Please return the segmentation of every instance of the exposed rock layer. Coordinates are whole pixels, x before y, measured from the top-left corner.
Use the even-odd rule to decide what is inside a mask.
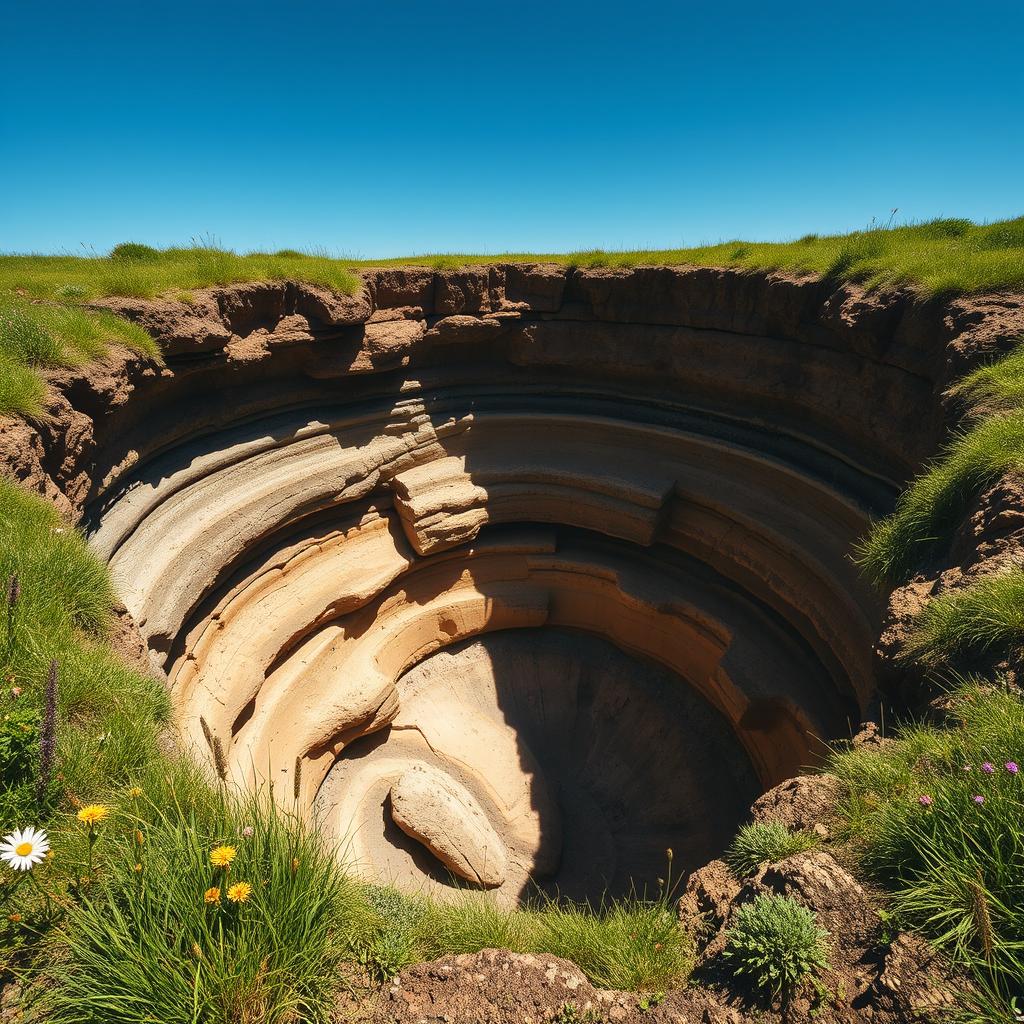
[[[579,834],[604,837],[608,880],[670,844],[700,861],[729,837],[745,800],[812,760],[822,739],[849,733],[877,696],[871,654],[882,610],[847,558],[852,544],[938,444],[946,424],[940,396],[951,374],[998,347],[1024,316],[1011,299],[920,303],[909,294],[871,295],[811,278],[690,268],[580,271],[538,264],[436,272],[412,268],[369,272],[353,298],[290,283],[241,285],[197,293],[195,303],[110,299],[103,304],[139,321],[163,342],[166,366],[118,349],[97,368],[53,374],[48,422],[5,422],[0,451],[6,470],[83,520],[177,700],[185,740],[205,750],[202,722],[224,741],[239,780],[268,775],[345,832],[358,822],[372,860],[440,886],[459,858],[415,824],[427,809],[406,806],[404,833],[389,815],[387,796],[415,762],[446,773],[464,806],[478,805],[509,855],[499,888],[515,897],[531,875],[558,884]],[[638,753],[610,735],[584,753],[622,786],[581,785],[578,765],[521,750],[502,761],[500,735],[523,692],[561,700],[567,735],[601,708],[591,692],[535,683],[545,675],[529,648],[594,670],[583,633],[611,642],[635,686],[620,699],[631,708],[668,679],[698,702],[653,743],[720,754],[732,781],[701,773],[710,801],[697,837],[687,835],[683,807],[635,821],[617,811],[636,766],[608,759]],[[536,713],[511,729],[522,739],[547,719]],[[684,772],[683,803],[698,801],[700,782]],[[590,833],[565,806],[593,806]],[[453,740],[430,735],[453,720],[464,725]],[[563,630],[557,655],[543,637]]]

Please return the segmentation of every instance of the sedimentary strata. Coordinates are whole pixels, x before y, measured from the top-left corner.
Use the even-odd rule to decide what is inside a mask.
[[[940,397],[952,374],[999,346],[1024,316],[1011,301],[920,302],[907,292],[878,296],[816,279],[687,267],[582,271],[547,265],[512,265],[439,272],[416,268],[370,271],[351,298],[292,282],[241,285],[198,292],[192,301],[104,299],[161,339],[164,365],[117,349],[98,367],[52,374],[47,421],[3,423],[0,454],[7,472],[49,497],[84,526],[176,700],[183,741],[208,758],[207,730],[224,744],[233,778],[246,785],[271,780],[280,799],[295,799],[345,837],[368,875],[442,889],[453,874],[516,899],[532,879],[581,895],[653,877],[668,845],[690,867],[716,855],[755,796],[814,760],[826,740],[854,731],[878,698],[873,654],[884,606],[850,562],[850,548],[939,444],[949,420]]]

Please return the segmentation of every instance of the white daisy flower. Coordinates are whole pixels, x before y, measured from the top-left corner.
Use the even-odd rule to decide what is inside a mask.
[[[50,848],[48,837],[42,829],[28,828],[17,830],[5,836],[0,846],[0,858],[17,871],[28,871],[43,860]]]

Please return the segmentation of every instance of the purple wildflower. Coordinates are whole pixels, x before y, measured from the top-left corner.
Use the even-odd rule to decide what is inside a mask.
[[[972,799],[977,804],[984,804],[985,800],[984,796],[980,795],[974,795]]]
[[[1018,765],[1015,762],[1011,761],[1006,763],[1005,767],[1007,772],[1014,775],[1018,773],[1019,769]]]
[[[933,801],[932,797],[926,794],[922,794],[918,799],[919,804],[926,807],[932,805]]]
[[[981,769],[984,773],[989,774],[993,774],[995,770],[993,764],[989,762],[982,763]]]

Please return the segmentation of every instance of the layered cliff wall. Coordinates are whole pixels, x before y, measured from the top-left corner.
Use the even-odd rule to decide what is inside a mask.
[[[183,740],[209,759],[216,739],[240,783],[269,779],[344,835],[368,872],[404,883],[446,885],[451,873],[515,897],[531,877],[582,896],[647,872],[669,845],[691,866],[717,854],[754,796],[814,760],[823,742],[854,730],[878,699],[873,653],[884,604],[850,561],[851,547],[937,447],[948,425],[940,396],[952,375],[1001,344],[1020,320],[1020,304],[993,299],[919,303],[909,292],[876,295],[814,279],[685,267],[585,272],[547,265],[509,265],[441,272],[412,268],[369,272],[352,298],[293,283],[242,285],[196,293],[194,302],[106,299],[161,340],[165,366],[120,350],[90,370],[53,374],[49,422],[3,424],[0,452],[9,472],[54,500],[86,529],[175,697]]]

